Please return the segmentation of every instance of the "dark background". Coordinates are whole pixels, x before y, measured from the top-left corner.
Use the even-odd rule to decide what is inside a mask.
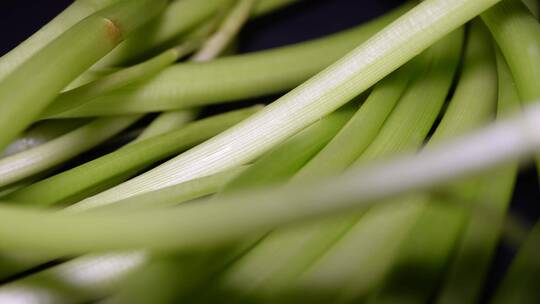
[[[307,0],[276,13],[252,22],[242,32],[240,46],[240,52],[249,52],[288,44],[318,37],[351,27],[378,16],[403,2],[398,0]],[[0,55],[5,53],[29,36],[69,5],[73,1],[63,0],[44,1],[40,0],[2,0],[0,6]],[[518,180],[512,204],[512,212],[529,227],[540,217],[540,194],[535,170],[531,165],[522,170]],[[497,252],[486,290],[487,294],[493,289],[511,260],[515,250],[507,246],[500,246]]]

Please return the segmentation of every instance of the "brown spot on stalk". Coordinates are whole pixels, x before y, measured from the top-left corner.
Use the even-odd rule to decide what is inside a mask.
[[[111,20],[112,19],[105,18],[107,33],[107,37],[111,39],[109,40],[115,44],[118,43],[122,40],[122,31],[118,24]]]

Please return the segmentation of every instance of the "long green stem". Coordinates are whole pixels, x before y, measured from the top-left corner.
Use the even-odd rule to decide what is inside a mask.
[[[119,0],[77,0],[54,19],[25,41],[8,53],[0,58],[0,80],[12,72],[27,60],[71,27],[84,18],[118,1]]]
[[[5,157],[33,148],[69,132],[85,124],[88,121],[84,119],[75,119],[73,120],[50,120],[41,122],[36,124],[23,133],[20,137],[15,140],[5,149],[4,153],[0,155],[0,157]]]
[[[279,184],[285,182],[329,141],[350,118],[356,109],[350,105],[322,119],[273,149],[260,158],[250,167],[226,185],[223,189],[215,198],[228,195],[243,190],[263,187],[270,184]],[[193,258],[189,258],[175,263],[191,270],[190,274],[184,273],[190,278],[189,283],[184,282],[182,287],[178,287],[170,291],[170,297],[182,297],[193,292],[193,290],[199,288],[230,263],[263,237],[265,233],[261,233],[249,237],[232,248],[226,248],[218,253],[212,252],[197,255]],[[138,293],[137,287],[127,286],[129,290],[124,291],[125,296]],[[201,258],[205,261],[203,265],[194,268],[189,266],[197,263]],[[135,279],[136,286],[141,284],[145,285],[142,279]],[[151,267],[151,262],[145,267]],[[200,267],[204,267],[202,272]]]
[[[489,173],[480,183],[477,197],[479,209],[474,209],[464,231],[451,265],[448,271],[447,277],[436,303],[444,304],[457,303],[477,303],[483,286],[484,281],[498,241],[507,208],[511,198],[517,173],[517,167],[514,163]],[[520,100],[508,67],[502,56],[497,55],[498,78],[498,114],[499,119],[516,112],[520,109]],[[491,216],[486,216],[483,211],[486,207],[492,212]]]
[[[482,18],[489,28],[509,65],[513,77],[517,86],[518,92],[522,100],[526,102],[530,102],[540,97],[540,88],[535,81],[540,75],[540,25],[537,20],[527,8],[520,0],[505,0],[482,14]]]
[[[146,56],[152,56],[152,50],[159,49],[165,49],[176,40],[184,35],[197,26],[212,18],[222,7],[225,1],[221,0],[183,0],[181,1],[173,1],[167,8],[164,13],[151,23],[137,31],[126,41],[97,65],[102,66],[113,66],[122,65],[136,62],[140,58]],[[253,17],[261,16],[269,13],[297,0],[259,0],[254,10]]]
[[[72,169],[58,174],[15,192],[9,195],[9,199],[21,203],[28,203],[32,204],[38,202],[45,205],[58,203],[84,190],[116,176],[142,168],[162,159],[184,150],[223,131],[257,111],[261,107],[257,106],[250,108],[226,113],[195,122],[183,128],[149,139],[128,145],[111,153]]]
[[[128,112],[151,112],[192,108],[211,104],[235,101],[242,99],[258,97],[281,92],[292,88],[326,67],[395,19],[411,7],[410,3],[382,17],[354,29],[312,41],[255,53],[228,57],[205,63],[182,63],[171,67],[144,84],[134,86],[112,93],[86,100],[85,105],[62,114],[58,117],[72,117],[121,114]]]
[[[231,240],[236,240],[259,231],[264,231],[301,221],[367,207],[396,196],[425,191],[465,176],[478,173],[508,161],[514,161],[531,155],[540,149],[539,125],[540,107],[529,107],[522,115],[502,121],[482,130],[422,152],[418,155],[405,157],[397,160],[388,160],[383,164],[353,170],[343,175],[306,185],[290,187],[286,186],[234,195],[217,200],[184,205],[178,209],[156,210],[147,210],[120,215],[92,214],[67,214],[58,212],[6,206],[0,206],[0,247],[10,250],[33,250],[63,255],[68,255],[91,251],[105,251],[126,250],[135,248],[189,250],[213,247]],[[408,179],[404,180],[395,175],[396,171],[408,175]]]
[[[196,55],[192,59],[195,61],[206,61],[214,58],[224,50],[228,46],[232,39],[232,38],[236,36],[244,24],[248,19],[254,7],[258,0],[239,0],[237,4],[232,9],[228,16],[227,16],[217,32],[212,35],[205,43]]]
[[[141,116],[130,116],[119,118],[106,118],[98,119],[86,125],[37,147],[25,151],[0,160],[0,187],[13,183],[53,167],[78,155],[102,143],[113,136],[117,134],[138,120]]]
[[[90,201],[114,201],[145,192],[154,190],[249,162],[280,142],[301,130],[323,116],[333,111],[367,89],[418,54],[442,37],[494,4],[497,0],[457,1],[430,0],[421,3],[339,61],[267,107],[262,111],[223,133],[154,169],[131,180],[91,198]],[[424,31],[427,27],[431,31],[428,36]]]
[[[385,261],[381,256],[392,251],[379,252],[375,255],[366,250],[354,251],[357,257],[352,267],[349,259],[344,257],[344,248],[350,249],[350,245],[361,234],[371,247],[376,247],[377,237],[370,238],[360,231],[383,224],[389,229],[378,230],[372,235],[380,237],[384,233],[391,235],[399,235],[404,229],[397,231],[380,219],[397,219],[409,206],[399,207],[393,205],[381,210],[370,211],[366,216],[371,220],[360,219],[356,228],[355,224],[362,214],[356,213],[346,217],[333,219],[322,224],[314,223],[292,232],[284,231],[268,238],[269,244],[253,256],[264,259],[263,265],[276,265],[268,268],[270,276],[257,287],[266,294],[272,294],[288,285],[294,288],[298,287],[305,292],[309,292],[321,299],[331,300],[325,297],[344,289],[350,281],[350,276],[356,274],[359,269],[376,269],[375,264],[366,260],[375,256]],[[463,38],[461,29],[435,45],[419,58],[423,67],[415,69],[415,77],[374,141],[360,157],[357,162],[363,163],[387,157],[392,154],[417,148],[423,143],[426,136],[438,116],[449,90],[459,61],[460,49]],[[363,280],[354,280],[357,289],[363,292],[376,282],[380,275],[374,271]],[[252,278],[241,282],[248,286],[258,282]],[[274,259],[278,254],[268,254],[273,251],[278,252],[287,258]],[[257,273],[250,271],[248,266],[247,274],[265,278]],[[397,210],[391,213],[389,209]],[[359,245],[354,248],[364,248]],[[336,248],[332,247],[336,241]],[[308,246],[309,251],[304,250]]]
[[[64,92],[58,96],[46,110],[42,114],[43,118],[51,117],[66,110],[77,106],[77,103],[93,96],[107,93],[144,79],[150,78],[162,70],[176,62],[179,58],[188,54],[196,48],[197,44],[192,44],[177,48],[170,49],[155,57],[138,65],[124,69],[100,79],[69,91]]]
[[[43,109],[47,107],[61,90],[73,80],[111,50],[132,30],[143,24],[159,12],[165,1],[156,2],[148,0],[141,0],[131,1],[123,0],[112,6],[96,13],[86,18],[70,29],[41,50],[3,79],[0,85],[0,127],[3,131],[0,137],[0,150],[4,149],[13,139],[38,117]],[[58,66],[65,67],[58,71]]]

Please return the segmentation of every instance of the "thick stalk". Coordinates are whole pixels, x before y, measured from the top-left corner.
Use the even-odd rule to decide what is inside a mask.
[[[268,244],[253,255],[255,259],[247,262],[249,267],[240,270],[236,275],[247,275],[248,280],[242,280],[249,288],[258,283],[256,287],[266,295],[270,295],[279,290],[287,289],[286,285],[293,286],[293,294],[295,287],[312,294],[314,299],[331,301],[328,297],[352,283],[351,278],[359,269],[375,269],[374,264],[367,261],[370,257],[385,255],[388,251],[372,255],[366,250],[355,251],[356,258],[354,262],[344,256],[344,248],[351,250],[351,243],[358,239],[358,233],[366,237],[362,231],[381,223],[388,228],[372,235],[381,237],[385,232],[389,235],[399,235],[401,231],[396,231],[387,223],[381,220],[399,219],[400,214],[415,208],[411,208],[409,203],[402,207],[393,205],[378,211],[371,211],[367,215],[370,220],[361,219],[355,227],[356,223],[362,214],[356,213],[346,217],[333,219],[324,223],[315,223],[291,232],[283,231],[267,238]],[[407,150],[416,150],[421,145],[436,119],[448,94],[459,59],[463,35],[461,29],[435,45],[419,58],[422,66],[415,70],[415,78],[373,142],[360,157],[357,162],[365,163]],[[374,271],[363,280],[354,280],[357,288],[364,292],[376,282],[380,274]],[[265,265],[274,265],[264,272],[249,271],[258,261]],[[369,239],[371,246],[376,247],[377,237]],[[273,251],[283,254],[282,259],[277,259],[277,254],[268,254]],[[384,217],[376,215],[385,211]],[[389,209],[399,210],[391,213]],[[255,275],[258,280],[248,276]],[[242,288],[239,283],[236,288]],[[310,248],[309,252],[303,249]],[[337,242],[336,248],[332,247]]]
[[[491,125],[481,130],[421,152],[417,155],[404,157],[352,170],[340,176],[300,186],[284,186],[242,193],[216,200],[184,205],[177,209],[137,211],[116,215],[82,213],[78,214],[68,214],[45,210],[0,206],[0,247],[7,250],[45,252],[63,255],[69,255],[92,251],[111,251],[144,248],[152,250],[190,250],[210,248],[263,231],[307,220],[365,208],[397,196],[427,191],[472,174],[476,174],[504,163],[528,157],[540,150],[540,106],[534,106],[526,109],[522,114]],[[396,176],[396,172],[407,174],[408,179],[404,180]]]
[[[450,266],[445,282],[436,303],[444,304],[457,303],[470,304],[477,303],[496,247],[499,239],[507,209],[512,194],[517,173],[517,167],[514,163],[495,170],[482,179],[476,200],[479,208],[473,209],[464,232],[455,256]],[[497,57],[498,83],[498,103],[497,116],[501,119],[520,110],[520,100],[508,67],[500,53]],[[487,216],[484,210],[490,210],[491,214]],[[504,301],[503,303],[510,303],[513,301]]]
[[[32,123],[65,86],[114,48],[129,32],[143,24],[159,12],[165,1],[156,2],[147,0],[128,1],[124,0],[86,18],[60,36],[41,50],[3,79],[0,85],[0,127],[3,131],[0,137],[0,150],[4,149],[16,136]],[[65,67],[58,71],[58,66]]]
[[[411,7],[410,3],[380,18],[351,30],[308,42],[255,53],[228,57],[205,63],[182,63],[167,69],[148,82],[130,87],[117,92],[101,96],[94,96],[89,100],[82,101],[85,105],[59,115],[59,117],[71,117],[109,115],[130,112],[153,112],[198,107],[210,104],[229,102],[281,92],[292,88],[326,67],[395,19]]]
[[[183,128],[149,139],[128,145],[111,153],[67,171],[58,174],[8,195],[9,199],[22,204],[33,204],[38,201],[44,205],[57,204],[73,195],[120,175],[142,168],[162,159],[180,152],[223,131],[256,112],[260,107],[257,106],[219,115],[195,122]],[[87,208],[95,204],[78,204],[78,208]]]
[[[494,4],[497,0],[457,1],[430,0],[421,3],[333,65],[279,99],[257,114],[221,134],[154,169],[88,200],[93,201],[114,201],[145,192],[154,190],[249,162],[292,135],[351,100],[447,34]],[[425,34],[425,29],[429,29],[429,35]]]

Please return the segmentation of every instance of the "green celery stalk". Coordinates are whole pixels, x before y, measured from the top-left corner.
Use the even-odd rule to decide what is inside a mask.
[[[215,58],[227,48],[233,37],[235,37],[240,30],[247,21],[253,10],[258,0],[239,0],[225,18],[218,31],[211,36],[203,45],[199,51],[194,56],[191,60],[200,62],[203,61],[207,61]]]

